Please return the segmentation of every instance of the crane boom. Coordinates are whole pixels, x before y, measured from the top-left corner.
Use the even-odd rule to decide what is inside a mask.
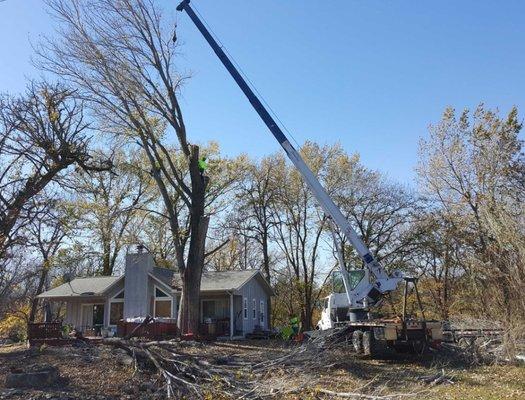
[[[376,301],[380,294],[394,290],[401,278],[397,276],[390,277],[372,255],[367,247],[358,235],[303,159],[300,154],[290,142],[279,126],[238,71],[225,53],[196,14],[190,5],[190,0],[183,0],[177,7],[177,11],[185,11],[196,26],[252,105],[255,110],[284,150],[288,157],[301,174],[307,185],[326,214],[330,216],[333,221],[350,242],[362,260],[366,267],[375,277],[375,281],[364,287],[360,293],[354,293],[355,297],[362,299],[369,297],[372,301]],[[344,265],[339,265],[346,281],[346,273]]]

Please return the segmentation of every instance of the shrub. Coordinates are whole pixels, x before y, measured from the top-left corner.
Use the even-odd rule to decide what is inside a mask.
[[[21,342],[27,340],[27,323],[25,319],[17,315],[10,314],[0,321],[0,337],[5,337],[15,342]]]

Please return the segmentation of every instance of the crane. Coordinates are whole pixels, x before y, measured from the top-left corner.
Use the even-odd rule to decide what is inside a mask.
[[[363,269],[357,269],[348,271],[343,261],[342,250],[334,232],[332,231],[338,256],[339,271],[343,281],[345,291],[343,295],[349,321],[355,322],[370,319],[369,308],[380,303],[384,295],[396,289],[398,285],[404,278],[402,273],[396,270],[389,274],[373,256],[368,248],[353,228],[350,223],[297,151],[279,126],[250,87],[221,47],[192,8],[189,0],[184,0],[175,8],[180,12],[185,11],[249,101],[254,109],[283,149],[287,156],[300,173],[325,214],[329,216],[330,220],[349,241],[363,262]],[[343,297],[337,293],[330,296],[330,304],[335,309],[339,308]],[[329,315],[326,323],[322,328],[332,328],[332,319]]]
[[[298,152],[290,142],[282,130],[238,71],[225,53],[196,14],[190,5],[190,0],[184,0],[178,5],[177,10],[186,12],[250,102],[255,110],[283,149],[290,160],[300,173],[321,207],[333,222],[348,239],[362,260],[365,268],[374,278],[369,282],[365,282],[369,276],[363,278],[356,288],[351,288],[346,269],[343,264],[339,261],[340,271],[345,285],[351,308],[357,310],[366,308],[379,302],[382,295],[395,289],[402,278],[402,274],[395,270],[391,277],[373,256],[365,244],[355,231],[347,219],[334,202]]]

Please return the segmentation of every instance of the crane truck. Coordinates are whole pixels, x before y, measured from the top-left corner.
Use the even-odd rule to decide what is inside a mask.
[[[378,262],[316,177],[273,118],[198,16],[190,4],[190,0],[183,0],[177,7],[177,11],[185,11],[239,87],[280,145],[289,159],[299,172],[324,212],[331,219],[332,232],[338,258],[339,274],[343,284],[343,290],[332,293],[324,299],[321,319],[317,325],[319,329],[324,330],[343,328],[351,337],[353,346],[356,352],[374,356],[384,344],[397,350],[410,350],[423,351],[429,344],[438,343],[442,338],[441,322],[425,320],[415,278],[407,277],[397,270],[388,273]],[[385,295],[395,290],[402,281],[405,281],[403,315],[390,319],[379,319],[372,316],[371,309],[380,305]],[[347,269],[342,256],[342,250],[334,230],[337,228],[348,239],[362,261],[362,269]],[[422,318],[417,320],[407,315],[406,310],[409,282],[415,287]]]

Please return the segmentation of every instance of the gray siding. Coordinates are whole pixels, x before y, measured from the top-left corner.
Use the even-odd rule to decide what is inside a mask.
[[[143,317],[150,314],[151,294],[148,273],[152,271],[154,264],[152,256],[146,252],[141,254],[128,254],[126,257],[125,280],[125,289],[124,318]]]
[[[268,329],[268,303],[270,298],[267,292],[259,281],[257,276],[247,282],[237,293],[242,296],[242,305],[243,313],[242,311],[243,330],[244,334],[252,332],[255,328],[257,326],[263,329]],[[247,318],[244,318],[244,298],[247,298],[248,312]],[[264,321],[261,323],[260,319],[261,311],[264,313]],[[254,316],[254,299],[255,301],[255,319]],[[261,301],[263,301],[263,309],[261,310]]]

